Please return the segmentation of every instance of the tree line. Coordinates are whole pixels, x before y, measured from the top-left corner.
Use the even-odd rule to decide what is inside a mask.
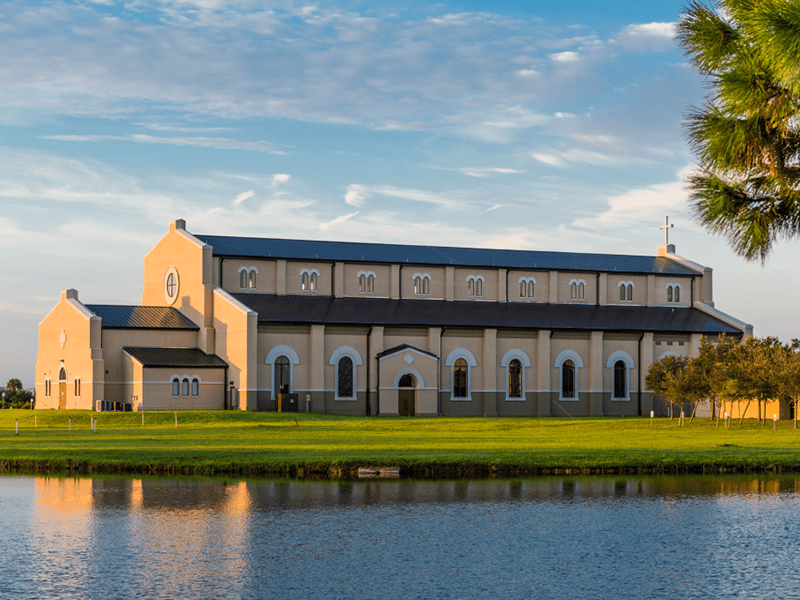
[[[31,403],[34,399],[34,394],[24,389],[20,380],[16,378],[12,378],[8,382],[5,389],[0,389],[0,407],[5,408],[33,408]]]
[[[798,406],[800,399],[800,340],[795,339],[789,344],[782,343],[776,337],[750,338],[742,343],[731,337],[723,335],[718,338],[702,337],[698,354],[694,357],[667,355],[652,364],[645,378],[647,388],[664,399],[670,405],[670,418],[674,417],[674,407],[691,406],[690,424],[694,417],[699,403],[707,400],[712,404],[711,418],[719,418],[723,410],[732,413],[733,405],[737,405],[740,425],[753,403],[758,407],[758,419],[765,425],[767,418],[767,402],[778,401],[787,406],[794,415],[794,427],[797,428]]]

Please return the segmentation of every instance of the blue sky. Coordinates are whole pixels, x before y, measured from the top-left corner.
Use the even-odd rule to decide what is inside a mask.
[[[781,243],[765,268],[736,258],[722,239],[711,237],[690,220],[684,180],[695,164],[680,129],[689,106],[700,104],[706,89],[671,39],[683,2],[421,2],[267,2],[102,0],[0,3],[0,382],[16,376],[33,385],[38,323],[57,302],[59,291],[74,286],[85,303],[140,303],[144,256],[175,218],[186,218],[189,231],[200,233],[616,253],[653,254],[664,237],[658,228],[666,214],[676,226],[670,235],[680,254],[714,268],[716,307],[754,325],[756,334],[798,338],[798,244]]]

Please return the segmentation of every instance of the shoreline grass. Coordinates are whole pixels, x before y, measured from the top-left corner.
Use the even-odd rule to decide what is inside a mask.
[[[779,422],[776,431],[755,421],[733,422],[730,431],[705,418],[679,428],[677,420],[637,418],[451,418],[353,417],[323,414],[222,411],[180,411],[176,428],[173,412],[145,412],[143,426],[141,413],[97,413],[74,410],[50,411],[0,410],[0,472],[98,473],[284,476],[327,479],[354,478],[359,466],[399,466],[403,476],[425,478],[594,473],[667,473],[800,472],[800,430],[794,430],[792,421]],[[90,418],[98,417],[97,433],[91,431]],[[15,434],[15,419],[19,419],[19,434]]]

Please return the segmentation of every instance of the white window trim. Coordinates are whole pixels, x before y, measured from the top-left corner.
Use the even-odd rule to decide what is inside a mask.
[[[480,275],[469,275],[466,279],[468,286],[469,291],[469,282],[472,281],[473,283],[473,293],[467,295],[470,297],[483,297],[482,293],[483,283],[485,283],[485,278]],[[481,292],[479,295],[477,292],[477,283],[479,280],[481,283]]]
[[[294,366],[300,363],[298,355],[291,347],[284,345],[279,345],[272,348],[265,359],[265,363],[272,367],[276,359],[281,356],[286,356],[289,360],[289,392],[293,394]],[[270,369],[270,400],[276,400],[274,389],[274,367]]]
[[[631,286],[634,288],[636,287],[634,282],[630,281],[620,281],[618,284],[618,288],[625,286],[626,288],[625,292],[626,296],[626,300],[620,300],[620,302],[631,303],[633,302],[633,299],[628,300],[627,297],[627,286]]]
[[[677,304],[681,304],[681,301],[675,301],[674,298],[674,288],[677,288],[681,290],[681,296],[683,295],[682,290],[682,285],[678,283],[668,283],[665,287],[665,289],[669,289],[671,286],[673,289],[673,300],[671,301],[667,300],[667,304],[670,305]]]
[[[354,348],[347,346],[343,346],[338,348],[332,353],[329,364],[334,366],[334,380],[335,384],[334,391],[336,401],[352,401],[357,400],[357,367],[363,364],[360,354]],[[339,373],[338,366],[339,360],[345,356],[350,358],[353,363],[353,396],[339,396]]]
[[[630,401],[631,393],[630,378],[631,372],[635,367],[635,362],[627,352],[619,350],[611,354],[607,362],[607,366],[611,371],[611,388],[610,395],[612,401]],[[617,361],[622,360],[626,366],[626,397],[618,397],[614,396],[614,367]]]
[[[571,402],[579,400],[579,369],[584,367],[583,362],[579,354],[572,350],[563,350],[557,357],[555,361],[554,366],[559,369],[558,382],[558,387],[559,401],[564,401]],[[563,397],[563,375],[562,371],[563,363],[571,359],[575,366],[575,380],[574,384],[575,392],[575,397]]]
[[[445,362],[446,366],[450,367],[450,401],[466,402],[471,401],[472,388],[471,379],[472,369],[477,366],[477,362],[474,356],[469,350],[463,348],[459,348],[451,351]],[[455,363],[459,358],[463,358],[467,363],[467,397],[454,397],[454,369]]]
[[[518,281],[518,285],[524,282],[526,285],[526,296],[519,295],[521,299],[532,299],[535,297],[527,295],[527,291],[528,283],[533,283],[536,287],[537,283],[534,277],[521,277]],[[535,288],[534,293],[535,295]]]
[[[316,293],[319,288],[319,284],[320,272],[316,269],[303,269],[300,271],[301,283],[301,291],[306,292]],[[302,277],[304,274],[308,274],[308,279],[309,283],[308,285],[308,289],[303,289],[302,281]],[[316,289],[311,289],[312,287],[311,283],[312,275],[317,275],[317,282]]]
[[[527,355],[524,351],[517,349],[512,349],[505,353],[500,362],[500,366],[506,369],[505,386],[505,391],[506,401],[517,402],[526,400],[526,370],[531,367],[531,363]],[[511,397],[509,394],[509,376],[510,362],[515,359],[519,360],[522,366],[521,381],[521,397]]]
[[[249,283],[251,278],[249,276],[251,272],[260,273],[256,267],[251,267],[243,266],[238,269],[237,274],[238,272],[240,280],[239,284],[241,289],[257,289],[254,287],[250,287]],[[246,284],[243,288],[241,285],[241,274],[243,271],[247,273],[247,277],[245,283]]]
[[[585,298],[587,285],[585,280],[581,279],[573,279],[569,281],[570,293],[570,301],[575,302],[584,302]],[[573,283],[577,284],[576,285],[576,297],[572,299],[571,288]],[[584,298],[579,298],[579,289],[581,284],[583,284],[584,294]]]
[[[412,276],[412,280],[415,284],[415,295],[429,295],[429,292],[427,293],[424,292],[424,280],[427,279],[430,285],[431,275],[427,273],[416,273]],[[420,277],[420,288],[418,292],[416,289],[416,279]]]
[[[409,374],[415,377],[416,381],[416,390],[426,389],[424,383],[422,375],[416,370],[412,368],[405,368],[397,373],[394,383],[394,388],[399,388],[399,383],[401,379],[404,375]]]
[[[357,272],[357,278],[359,282],[359,293],[365,293],[374,294],[374,282],[377,277],[376,273],[373,271],[362,271]],[[360,279],[362,275],[365,277],[364,291],[361,290]],[[369,292],[369,279],[371,276],[373,279],[373,290]]]

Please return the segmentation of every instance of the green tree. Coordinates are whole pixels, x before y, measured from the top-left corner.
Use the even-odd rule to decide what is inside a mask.
[[[670,419],[674,419],[673,406],[682,404],[686,390],[683,375],[689,363],[689,359],[683,356],[667,355],[652,363],[645,378],[645,384],[654,394],[662,396],[670,405]]]
[[[695,1],[689,5],[678,24],[678,39],[693,66],[708,79],[713,91],[702,108],[695,109],[688,121],[688,137],[699,159],[699,169],[689,178],[693,214],[707,229],[726,238],[738,254],[749,259],[765,260],[777,238],[792,239],[800,235],[800,68],[800,3],[796,0],[721,0],[711,6]]]
[[[23,388],[22,384],[20,380],[16,378],[13,378],[8,381],[6,388],[9,391],[13,391],[22,390]]]

